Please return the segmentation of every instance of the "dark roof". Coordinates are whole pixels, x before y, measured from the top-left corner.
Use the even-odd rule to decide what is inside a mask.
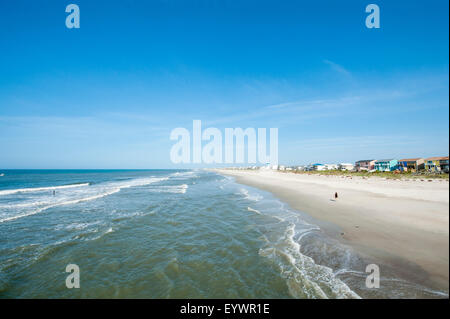
[[[369,159],[371,160],[360,160],[355,163],[363,162],[367,162],[374,161],[374,159]]]

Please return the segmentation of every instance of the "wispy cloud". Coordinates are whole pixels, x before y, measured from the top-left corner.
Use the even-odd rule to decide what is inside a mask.
[[[289,123],[294,116],[296,122],[303,120],[308,120],[316,118],[321,118],[337,116],[348,114],[364,113],[375,107],[379,110],[384,107],[377,102],[390,101],[397,98],[400,98],[406,94],[398,91],[385,91],[387,92],[365,93],[360,95],[350,96],[343,96],[326,99],[309,99],[286,102],[268,105],[242,113],[242,112],[211,119],[208,122],[209,125],[216,125],[230,123],[238,123],[243,121],[271,119],[269,121],[280,123],[277,119],[282,118],[284,122]]]
[[[351,77],[351,71],[350,73],[347,69],[340,65],[332,61],[324,59],[323,62],[331,67],[331,69],[347,77]]]
[[[296,101],[277,104],[269,105],[263,108],[270,109],[281,109],[294,108],[295,110],[313,108],[335,107],[357,103],[362,100],[360,96],[350,96],[348,97],[340,97],[332,99],[317,99]]]

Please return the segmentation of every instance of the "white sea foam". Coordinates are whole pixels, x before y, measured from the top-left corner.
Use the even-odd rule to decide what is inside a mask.
[[[176,172],[170,175],[174,180],[183,180],[189,178],[195,178],[199,176],[193,171],[187,171],[185,172]]]
[[[18,193],[35,192],[65,189],[71,188],[75,188],[89,186],[89,183],[83,183],[81,184],[75,184],[56,186],[43,187],[31,188],[26,188],[18,189],[4,190],[0,191],[0,196],[3,195],[9,195]]]
[[[301,242],[302,238],[309,234],[316,231],[318,231],[321,229],[318,227],[316,227],[314,228],[307,229],[302,232],[298,235],[297,240],[299,242]]]
[[[57,230],[65,229],[68,230],[82,230],[87,228],[91,226],[97,225],[101,223],[100,221],[95,221],[97,222],[86,223],[88,222],[82,223],[72,223],[68,225],[59,225],[54,229]]]
[[[96,195],[78,199],[65,201],[45,206],[32,211],[17,215],[4,218],[0,219],[0,223],[1,223],[14,220],[25,217],[37,214],[50,208],[66,205],[71,205],[87,201],[89,201],[101,198],[107,196],[111,195],[120,191],[120,189],[118,188],[111,190],[111,191]]]
[[[183,194],[187,192],[188,186],[187,184],[183,184],[181,185],[161,186],[155,187],[150,189],[149,191],[153,192],[162,193],[178,193]]]
[[[307,235],[320,230],[318,226],[310,224],[301,219],[301,215],[297,212],[292,211],[284,204],[276,200],[272,203],[266,199],[257,205],[263,204],[266,208],[259,210],[248,206],[247,210],[269,217],[275,218],[277,220],[276,224],[266,236],[265,232],[267,224],[263,223],[263,238],[264,246],[259,250],[259,254],[274,261],[279,268],[282,277],[285,278],[290,294],[295,298],[360,298],[360,296],[348,287],[346,283],[339,279],[332,269],[323,265],[316,263],[314,259],[306,255],[301,252],[301,243],[303,238]],[[279,234],[274,233],[272,229],[279,229]],[[249,194],[242,189],[240,191],[245,195]]]
[[[243,196],[244,194],[244,198],[253,201],[260,201],[264,197],[258,194],[250,194],[248,190],[244,188],[242,188],[241,187],[240,192]]]
[[[254,212],[255,213],[261,215],[261,212],[258,210],[251,208],[252,207],[247,207],[248,211]]]
[[[290,223],[286,228],[284,235],[277,243],[268,243],[268,247],[260,250],[260,255],[270,258],[275,260],[280,268],[282,276],[286,278],[289,291],[293,297],[324,298],[361,298],[334,274],[331,268],[317,264],[312,258],[302,254],[300,251],[300,245],[298,241],[293,238],[296,237],[296,224]],[[304,231],[303,235],[317,229],[313,228]]]
[[[93,237],[91,237],[83,238],[84,241],[92,241],[97,240],[103,237],[104,235],[114,232],[114,229],[111,227],[110,227],[105,231],[100,234],[100,235]]]

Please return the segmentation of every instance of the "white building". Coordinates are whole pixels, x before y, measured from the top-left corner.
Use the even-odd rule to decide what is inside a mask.
[[[346,171],[350,171],[354,169],[354,165],[350,163],[341,163],[339,164],[338,165],[338,169],[341,170]]]

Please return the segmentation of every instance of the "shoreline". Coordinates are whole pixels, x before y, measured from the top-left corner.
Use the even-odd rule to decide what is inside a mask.
[[[412,282],[447,293],[449,288],[449,184],[447,180],[424,181],[385,180],[380,178],[367,179],[355,177],[331,176],[295,174],[272,171],[263,171],[215,169],[216,173],[234,177],[238,183],[268,191],[297,210],[307,215],[322,229],[325,234],[355,249],[355,251],[373,260],[379,260],[381,273],[383,264],[394,270],[398,275]],[[335,191],[339,194],[338,200],[332,198]]]

